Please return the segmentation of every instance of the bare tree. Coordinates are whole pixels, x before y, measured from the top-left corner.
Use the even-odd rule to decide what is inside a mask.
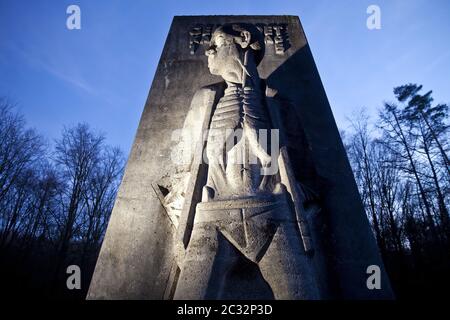
[[[63,129],[62,138],[56,141],[54,160],[65,185],[60,196],[61,201],[60,230],[58,250],[58,265],[62,264],[66,258],[69,249],[70,243],[73,238],[82,211],[85,205],[84,198],[87,191],[96,167],[101,160],[101,152],[104,140],[104,135],[93,132],[87,124],[79,124],[73,127]]]
[[[369,128],[369,118],[363,109],[351,122],[353,134],[349,137],[347,146],[350,160],[352,164],[357,183],[359,187],[362,199],[372,224],[380,251],[384,256],[386,249],[385,240],[382,234],[382,224],[377,207],[376,200],[375,179],[377,167],[377,162],[375,150],[375,145],[372,140],[371,130]]]
[[[37,168],[32,186],[31,194],[34,200],[30,203],[31,208],[30,212],[30,216],[26,224],[26,228],[23,233],[22,238],[22,248],[25,257],[30,254],[35,246],[39,246],[42,242],[52,239],[51,230],[52,216],[59,211],[57,196],[61,189],[61,182],[58,178],[58,174],[52,164],[47,161],[43,161]]]
[[[378,127],[372,131],[370,119],[362,113],[352,120],[351,130],[346,133],[346,147],[359,189],[387,268],[395,287],[403,297],[419,292],[415,288],[429,292],[429,289],[445,288],[445,279],[449,279],[446,271],[450,266],[450,240],[448,206],[449,193],[448,136],[448,108],[446,104],[432,105],[431,91],[420,95],[421,86],[409,84],[393,89],[398,102],[385,104],[378,117]]]
[[[101,155],[99,161],[95,167],[83,200],[84,206],[83,223],[81,224],[82,248],[81,259],[83,265],[87,258],[99,249],[114,202],[117,190],[124,166],[124,158],[120,149],[117,148],[105,147]]]
[[[64,129],[60,139],[56,140],[53,154],[48,151],[48,146],[35,131],[27,128],[25,120],[6,99],[0,99],[0,267],[0,272],[13,276],[20,277],[22,285],[28,279],[31,287],[37,288],[39,283],[48,294],[68,293],[59,289],[60,271],[68,259],[82,266],[86,272],[84,279],[89,279],[89,273],[93,268],[113,205],[124,166],[124,157],[119,149],[105,145],[103,135],[94,131],[86,124],[80,124]],[[35,274],[34,268],[40,270],[39,274]],[[11,289],[16,288],[13,282]]]
[[[0,249],[13,239],[17,232],[23,217],[22,210],[27,206],[30,178],[34,172],[33,167],[37,161],[43,157],[44,153],[44,145],[42,137],[33,130],[26,128],[26,123],[23,117],[14,111],[14,105],[4,98],[0,99],[0,201]]]
[[[431,231],[431,236],[436,240],[438,236],[433,216],[432,209],[427,194],[415,154],[417,141],[415,136],[411,134],[411,124],[404,121],[398,108],[394,103],[385,103],[384,108],[379,114],[380,124],[383,134],[382,140],[386,147],[394,154],[395,154],[397,159],[404,159],[398,163],[398,164],[405,173],[412,175],[418,188],[421,202],[426,216],[427,222]]]
[[[448,113],[448,106],[444,104],[440,104],[436,106],[432,106],[433,99],[431,96],[432,90],[422,95],[419,93],[422,87],[415,84],[410,84],[403,86],[397,87],[393,90],[398,100],[407,104],[402,112],[402,117],[411,124],[412,133],[417,137],[419,144],[416,148],[417,152],[425,157],[424,166],[429,168],[423,174],[425,179],[431,180],[429,189],[431,193],[435,193],[436,200],[442,227],[444,229],[443,236],[447,235],[449,231],[449,214],[445,203],[447,190],[445,184],[449,182],[450,174],[450,164],[446,152],[448,141],[448,127],[446,120]],[[441,167],[435,158],[436,153],[440,155],[442,159],[442,165]],[[440,186],[444,183],[444,187]]]

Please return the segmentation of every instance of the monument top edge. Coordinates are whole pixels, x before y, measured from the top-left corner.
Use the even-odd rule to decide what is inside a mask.
[[[185,19],[212,18],[217,18],[221,19],[228,18],[247,18],[268,19],[273,18],[294,19],[299,19],[299,16],[295,15],[176,15],[172,17],[175,20],[181,19]]]

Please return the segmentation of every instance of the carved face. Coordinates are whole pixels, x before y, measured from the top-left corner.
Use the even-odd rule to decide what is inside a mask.
[[[235,83],[241,83],[242,79],[242,74],[243,68],[240,60],[241,58],[240,46],[236,44],[232,36],[225,33],[218,29],[212,36],[210,47],[206,50],[206,54],[208,57],[208,67],[211,73],[215,75],[220,75],[224,80]]]

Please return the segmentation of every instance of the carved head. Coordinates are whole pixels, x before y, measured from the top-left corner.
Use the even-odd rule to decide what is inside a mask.
[[[237,83],[241,83],[244,67],[244,57],[247,51],[248,61],[247,70],[252,69],[256,70],[256,66],[260,63],[264,55],[264,38],[262,33],[254,26],[250,24],[238,23],[240,24],[226,24],[216,29],[213,34],[211,39],[210,46],[206,51],[208,58],[208,66],[211,73],[215,75],[220,75],[226,81]]]

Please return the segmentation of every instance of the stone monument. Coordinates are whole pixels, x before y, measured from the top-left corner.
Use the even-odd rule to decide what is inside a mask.
[[[88,293],[89,299],[392,299],[391,288],[360,200],[350,167],[323,88],[299,20],[292,16],[183,16],[174,18],[143,114]],[[374,265],[380,268],[380,289],[367,287],[367,268]]]

